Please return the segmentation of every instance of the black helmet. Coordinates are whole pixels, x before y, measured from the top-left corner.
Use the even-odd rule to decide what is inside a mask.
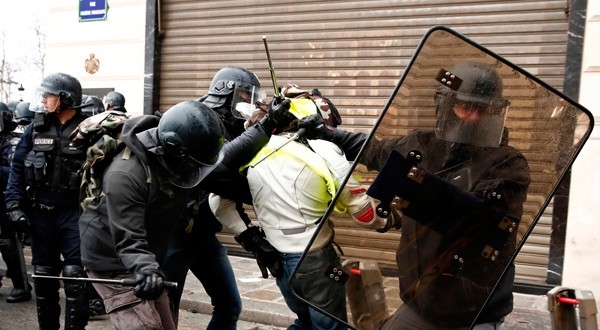
[[[208,94],[204,102],[214,109],[225,106],[230,108],[231,113],[236,117],[242,119],[247,119],[255,109],[255,105],[257,101],[264,99],[264,93],[261,93],[260,86],[260,82],[256,74],[244,68],[231,66],[233,67],[225,67],[219,70],[214,76],[209,88]]]
[[[171,182],[178,187],[187,188],[193,187],[200,183],[220,162],[222,158],[221,150],[225,141],[223,126],[218,116],[203,103],[195,101],[185,101],[177,104],[165,112],[159,121],[157,135],[159,144],[162,150],[164,164],[171,173]]]
[[[105,95],[103,99],[104,107],[107,110],[112,110],[126,112],[125,107],[125,98],[121,93],[113,91],[111,91]]]
[[[39,88],[37,89],[42,93],[47,93],[58,96],[60,101],[60,110],[77,107],[81,104],[82,98],[82,88],[80,82],[74,77],[64,73],[53,73],[43,79]]]
[[[0,103],[0,114],[2,117],[0,123],[0,132],[11,131],[15,129],[16,125],[13,121],[13,114],[5,103],[1,102]]]
[[[87,117],[92,116],[105,111],[103,102],[98,97],[91,95],[87,95],[83,94],[82,99],[81,105],[82,113]]]
[[[12,111],[14,113],[18,104],[21,102],[19,101],[11,101],[7,103],[7,105],[10,111]]]
[[[468,61],[460,63],[445,74],[454,82],[445,84],[445,79],[440,80],[442,86],[435,92],[436,110],[436,134],[439,138],[453,142],[482,146],[493,147],[499,145],[503,136],[504,124],[510,102],[503,97],[503,84],[502,79],[495,69],[486,64],[477,62]]]
[[[14,120],[17,125],[27,126],[32,121],[35,116],[35,112],[30,109],[30,102],[20,102],[15,109]]]

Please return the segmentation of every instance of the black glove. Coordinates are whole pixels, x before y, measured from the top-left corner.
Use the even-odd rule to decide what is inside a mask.
[[[263,278],[268,278],[267,268],[269,270],[273,277],[277,277],[281,275],[282,271],[278,251],[264,238],[264,234],[259,227],[251,226],[247,230],[243,231],[240,235],[235,237],[236,241],[248,252],[252,252],[255,257]]]
[[[298,125],[298,129],[305,129],[305,133],[304,136],[308,139],[319,139],[331,141],[333,137],[334,128],[330,126],[326,125],[322,117],[319,113],[317,113],[303,118],[299,120]]]
[[[393,228],[397,230],[401,229],[401,220],[402,216],[401,213],[396,210],[392,208],[391,214],[387,217],[386,223],[384,227],[376,230],[377,232],[384,233]]]
[[[29,220],[27,216],[22,209],[18,202],[8,202],[6,205],[7,211],[7,215],[12,227],[19,232],[27,232],[29,228]]]
[[[147,269],[142,271],[135,274],[135,279],[137,284],[134,288],[134,294],[138,297],[144,300],[154,300],[158,299],[163,292],[163,288],[162,284],[164,280],[164,274],[160,270],[156,269]]]
[[[259,122],[267,134],[272,134],[282,130],[288,127],[292,121],[297,118],[291,113],[289,111],[291,104],[291,100],[287,99],[280,100],[279,98],[274,98],[268,106],[268,115]]]

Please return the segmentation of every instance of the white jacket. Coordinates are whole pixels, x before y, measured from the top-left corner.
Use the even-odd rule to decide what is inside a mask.
[[[302,253],[316,230],[318,222],[325,213],[327,208],[340,184],[348,173],[351,167],[340,148],[330,142],[322,140],[308,140],[310,147],[296,141],[292,142],[253,166],[259,160],[268,152],[281,146],[288,137],[274,135],[263,151],[259,154],[247,169],[247,176],[253,200],[254,210],[267,239],[280,253]],[[357,181],[351,178],[340,195],[336,205],[339,211],[345,211],[352,215],[357,223],[370,228],[377,229],[385,226],[385,219],[378,218],[373,210],[374,203]],[[211,208],[219,220],[236,235],[243,231],[241,219],[233,222],[232,218],[239,218],[232,201],[222,201],[218,196],[211,196],[210,202]],[[319,249],[332,239],[333,229],[325,223],[310,250]]]

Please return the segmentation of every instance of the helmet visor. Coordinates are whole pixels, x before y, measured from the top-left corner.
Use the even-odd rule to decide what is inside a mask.
[[[439,91],[435,93],[438,104],[436,128],[436,134],[438,138],[457,143],[467,144],[484,147],[496,147],[500,145],[503,134],[506,117],[509,104],[508,100],[495,98],[487,99],[473,95],[460,95],[454,92],[447,92]]]
[[[237,82],[234,87],[234,88],[231,106],[231,111],[233,116],[240,119],[248,119],[257,108],[257,104],[262,101],[266,97],[266,93],[259,88],[253,85]]]
[[[39,87],[34,93],[32,100],[31,100],[29,109],[34,112],[44,113],[45,112],[53,112],[57,110],[60,106],[60,100],[57,92],[55,92],[44,87]]]
[[[188,156],[183,159],[174,160],[169,158],[167,167],[170,173],[169,181],[175,186],[180,188],[187,189],[195,187],[220,164],[223,158],[223,152],[220,152],[216,160],[213,164],[207,164],[199,161],[190,156]]]

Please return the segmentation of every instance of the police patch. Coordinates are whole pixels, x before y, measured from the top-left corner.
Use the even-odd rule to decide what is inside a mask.
[[[35,139],[34,140],[34,145],[53,145],[54,141],[54,139],[50,138],[37,138]]]

